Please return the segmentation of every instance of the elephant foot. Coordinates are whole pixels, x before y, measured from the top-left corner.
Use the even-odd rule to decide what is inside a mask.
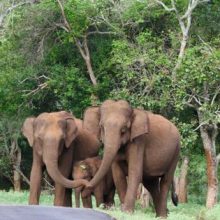
[[[156,214],[156,217],[162,219],[167,219],[167,213],[160,213]]]
[[[35,199],[29,199],[29,200],[28,204],[31,205],[39,205],[39,201],[38,201]]]
[[[32,205],[39,205],[39,202],[30,202],[27,204]]]
[[[104,203],[104,209],[108,210],[112,209],[113,206],[114,208],[114,203],[108,202],[110,203]]]
[[[156,218],[163,219],[167,219],[167,216],[156,215]]]
[[[54,201],[54,206],[65,206],[64,203],[65,202],[59,201]]]
[[[130,206],[123,204],[122,203],[121,209],[122,211],[128,214],[133,214],[134,210],[134,208]]]

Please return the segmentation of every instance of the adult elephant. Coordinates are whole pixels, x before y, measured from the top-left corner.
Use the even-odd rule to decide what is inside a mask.
[[[167,217],[167,195],[172,182],[174,173],[178,159],[180,147],[180,136],[178,130],[170,121],[159,115],[139,109],[134,109],[125,101],[121,100],[117,101],[107,100],[99,107],[93,107],[86,110],[84,117],[84,127],[100,137],[104,144],[104,152],[103,161],[98,171],[92,180],[86,186],[85,194],[99,183],[106,174],[112,165],[113,176],[120,199],[123,204],[122,209],[128,212],[133,212],[135,200],[139,183],[142,182],[147,189],[151,193],[157,216]],[[125,157],[125,163],[121,160],[116,158],[122,158]],[[125,174],[127,171],[128,181],[127,183]]]
[[[70,113],[63,111],[59,112],[45,113],[40,114],[38,117],[31,117],[26,119],[22,128],[23,135],[27,138],[30,146],[33,147],[33,160],[30,178],[30,189],[29,204],[39,204],[40,190],[42,175],[42,171],[45,167],[48,173],[55,183],[55,194],[54,205],[72,206],[71,194],[72,190],[64,188],[75,188],[81,186],[86,180],[80,180],[74,181],[67,179],[71,177],[73,162],[77,160],[82,160],[88,157],[96,156],[98,154],[98,150],[100,143],[97,138],[86,130],[82,128],[82,121],[74,117]]]

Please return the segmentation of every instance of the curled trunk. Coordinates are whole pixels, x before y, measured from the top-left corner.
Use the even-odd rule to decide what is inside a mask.
[[[99,169],[93,178],[90,182],[89,184],[91,188],[94,188],[104,177],[107,173],[111,167],[111,165],[116,156],[117,153],[120,146],[118,140],[117,138],[114,138],[118,141],[114,141],[114,143],[109,143],[105,144],[103,159],[101,165]]]
[[[89,182],[86,180],[81,179],[79,180],[70,180],[63,176],[59,170],[58,167],[58,163],[55,159],[54,161],[46,162],[46,166],[48,173],[53,180],[58,183],[62,185],[66,188],[75,188],[79,187],[83,185],[85,185]]]

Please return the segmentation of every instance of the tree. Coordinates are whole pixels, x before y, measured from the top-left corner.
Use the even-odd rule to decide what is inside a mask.
[[[13,12],[13,10],[14,10],[27,4],[32,4],[37,2],[37,0],[28,0],[20,1],[16,0],[14,1],[7,1],[0,3],[0,29],[3,26],[4,22],[4,21],[9,14]]]
[[[175,80],[176,71],[180,68],[185,52],[185,51],[190,34],[190,30],[192,21],[192,14],[193,12],[200,4],[209,2],[211,0],[188,0],[188,3],[187,8],[183,14],[182,16],[175,2],[175,0],[170,0],[171,2],[171,6],[170,8],[163,3],[163,2],[159,0],[155,0],[156,2],[162,6],[165,10],[170,12],[173,11],[175,12],[179,25],[181,29],[182,34],[182,38],[180,42],[181,43],[179,51],[178,58],[176,62],[175,66],[173,70],[173,77]]]
[[[176,188],[176,192],[178,197],[178,202],[181,203],[187,203],[188,199],[187,198],[188,191],[187,190],[187,176],[189,160],[187,157],[184,157],[182,163],[180,170],[180,174],[178,178],[177,176],[175,179]]]
[[[220,91],[219,58],[220,54],[219,50],[214,48],[210,51],[206,46],[195,46],[194,48],[188,49],[187,53],[180,70],[177,74],[177,78],[178,82],[176,86],[176,93],[179,99],[179,104],[190,106],[192,108],[197,112],[198,120],[199,124],[197,129],[199,129],[206,157],[208,190],[207,194],[206,205],[209,208],[213,207],[217,202],[218,187],[217,168],[217,151],[215,142],[218,134],[218,125],[220,121],[220,104],[219,106]]]
[[[6,167],[6,170],[2,170],[2,171],[1,175],[5,176],[7,178],[13,183],[15,192],[16,191],[20,191],[21,189],[21,181],[22,177],[24,177],[26,182],[27,179],[21,170],[21,149],[18,143],[19,131],[19,125],[13,118],[10,120],[8,118],[2,119],[1,118],[0,125],[0,140],[1,146],[0,150],[1,158],[1,162],[2,166],[4,166],[8,167],[8,172]]]

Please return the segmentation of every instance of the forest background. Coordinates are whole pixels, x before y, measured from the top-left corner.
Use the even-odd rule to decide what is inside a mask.
[[[76,117],[82,118],[84,110],[89,106],[96,105],[109,98],[128,100],[132,106],[141,108],[161,114],[168,118],[176,124],[181,133],[181,155],[176,174],[177,178],[181,173],[181,168],[186,158],[189,165],[187,180],[187,194],[190,201],[212,207],[217,203],[220,172],[218,165],[220,158],[220,137],[219,133],[220,123],[220,0],[214,0],[99,0],[1,0],[0,5],[0,188],[7,190],[11,188],[18,190],[28,188],[30,170],[32,159],[32,151],[20,131],[24,119],[31,115],[37,115],[42,112],[65,110],[72,112]]]

